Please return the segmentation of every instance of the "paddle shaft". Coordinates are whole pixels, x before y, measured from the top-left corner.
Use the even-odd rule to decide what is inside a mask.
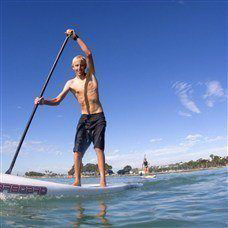
[[[12,161],[10,166],[8,170],[4,173],[9,174],[11,174],[12,170],[14,166],[19,153],[21,147],[26,135],[31,123],[37,109],[38,105],[37,103],[34,107],[29,119],[26,126],[19,143]],[[63,50],[67,42],[71,35],[70,36],[68,35],[64,41],[57,56],[51,69],[47,77],[46,81],[43,86],[39,97],[41,98],[42,97],[44,93],[48,83],[55,68]]]

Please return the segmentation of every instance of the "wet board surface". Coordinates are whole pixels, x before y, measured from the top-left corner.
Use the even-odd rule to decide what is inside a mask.
[[[87,184],[80,187],[78,186],[73,186],[69,184],[64,184],[34,179],[17,176],[13,175],[5,174],[0,174],[0,193],[6,195],[37,195],[42,196],[46,195],[50,196],[55,195],[95,195],[105,193],[113,193],[123,191],[128,189],[140,187],[142,185],[138,183],[129,184],[127,183],[122,183],[118,184],[110,185],[104,188],[96,184]]]

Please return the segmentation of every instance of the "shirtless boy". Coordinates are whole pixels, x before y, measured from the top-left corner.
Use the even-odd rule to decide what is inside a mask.
[[[47,100],[43,98],[35,98],[35,104],[44,105],[54,106],[59,105],[66,96],[69,91],[73,94],[81,106],[82,114],[77,126],[77,130],[75,138],[75,142],[73,150],[74,154],[74,161],[75,177],[74,186],[81,186],[81,179],[82,159],[87,149],[92,141],[98,158],[98,166],[100,174],[100,187],[106,187],[105,168],[105,158],[104,151],[106,120],[103,111],[102,106],[99,100],[98,88],[98,84],[97,80],[95,76],[95,72],[93,60],[91,52],[82,40],[82,39],[78,37],[72,29],[68,29],[66,32],[67,36],[72,34],[72,38],[77,42],[81,49],[85,53],[86,59],[81,55],[74,57],[72,61],[72,68],[75,73],[75,77],[67,81],[61,93],[57,97],[50,100]]]

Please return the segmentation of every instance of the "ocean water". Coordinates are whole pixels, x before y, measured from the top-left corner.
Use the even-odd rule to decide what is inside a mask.
[[[154,179],[148,179],[144,180],[140,177],[108,177],[108,183],[120,183],[124,182],[139,183],[139,182],[144,184],[136,189],[130,189],[119,193],[106,195],[74,197],[42,197],[38,196],[32,197],[18,197],[14,198],[0,199],[0,227],[86,227],[186,227],[199,228],[206,227],[228,227],[228,215],[227,168],[211,170],[174,174],[163,174],[159,175]],[[99,183],[99,178],[84,178],[82,183]],[[64,179],[46,179],[50,181],[65,183],[70,183],[74,180]]]

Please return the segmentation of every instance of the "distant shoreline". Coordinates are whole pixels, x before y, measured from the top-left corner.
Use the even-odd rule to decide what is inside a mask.
[[[206,170],[213,170],[218,169],[227,168],[228,166],[218,166],[220,167],[215,167],[201,168],[185,170],[178,170],[174,171],[172,170],[161,172],[157,172],[147,174],[149,175],[164,174],[181,173],[192,172]],[[67,177],[69,175],[53,176],[27,176],[23,175],[26,177],[33,178],[67,178]],[[107,177],[111,177],[128,176],[141,176],[138,174],[127,174],[121,175],[115,174],[113,175],[107,175]],[[82,175],[83,178],[89,178],[93,177],[97,178],[100,176],[90,175],[92,176],[86,175],[87,176]],[[72,178],[68,178],[69,179],[71,179]]]
[[[164,172],[158,172],[155,174],[162,174],[173,173],[177,173],[192,172],[205,170],[209,170],[220,169],[228,167],[228,166],[220,166],[216,167],[212,167],[204,168],[200,168],[185,170],[178,170],[174,171],[172,170]]]

